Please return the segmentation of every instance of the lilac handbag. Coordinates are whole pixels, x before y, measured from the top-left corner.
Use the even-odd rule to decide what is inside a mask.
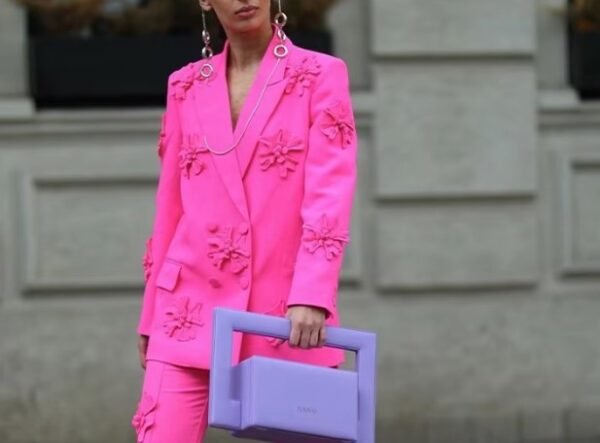
[[[289,338],[291,320],[279,317],[220,308],[214,308],[212,359],[209,392],[209,426],[230,430],[235,437],[282,443],[323,443],[344,442],[375,443],[375,395],[376,375],[375,371],[376,337],[375,333],[328,326],[326,345],[357,352],[356,362],[357,372],[257,356],[251,357],[232,367],[232,354],[233,332],[237,331],[285,339]]]

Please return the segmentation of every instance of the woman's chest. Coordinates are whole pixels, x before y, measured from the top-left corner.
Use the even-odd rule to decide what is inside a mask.
[[[228,77],[228,93],[230,104],[230,115],[232,123],[232,128],[235,128],[240,114],[241,113],[252,86],[255,73],[253,72],[246,73],[237,73],[239,74],[231,73]]]
[[[195,84],[192,92],[178,103],[177,109],[184,147],[195,148],[199,157],[206,158],[211,157],[210,151],[226,153],[233,149],[248,152],[248,161],[253,157],[252,152],[258,150],[265,154],[267,148],[260,140],[273,140],[275,150],[281,143],[274,143],[278,138],[293,139],[294,145],[301,143],[304,149],[308,148],[308,130],[313,117],[310,111],[311,95],[307,93],[301,94],[286,87],[288,83],[284,78],[271,82],[261,77],[257,83],[252,75],[237,74],[217,77],[213,82]]]

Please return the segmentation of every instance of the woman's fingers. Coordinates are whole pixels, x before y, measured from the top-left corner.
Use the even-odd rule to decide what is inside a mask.
[[[300,347],[305,349],[309,348],[309,347],[311,340],[312,331],[311,326],[304,326],[301,330]]]
[[[318,343],[317,345],[318,347],[322,347],[325,345],[326,339],[326,327],[327,326],[323,325],[320,330],[319,333]]]
[[[295,324],[292,319],[292,327],[289,341],[289,345],[292,347],[308,348],[311,340],[311,329],[305,325],[297,322]]]
[[[298,347],[306,349],[317,347],[325,341],[325,316],[323,311],[317,308],[306,306],[294,306],[289,308],[286,316],[291,320],[291,328],[290,337],[287,343],[292,347]]]
[[[292,320],[292,324],[289,342],[288,342],[291,347],[296,347],[300,344],[301,331],[298,324],[296,323]]]
[[[325,339],[325,326],[316,325],[316,326],[305,328],[307,329],[302,330],[300,343],[302,348],[311,348],[323,346]]]
[[[310,335],[310,339],[309,341],[310,347],[318,347],[321,329],[320,327],[312,330]]]

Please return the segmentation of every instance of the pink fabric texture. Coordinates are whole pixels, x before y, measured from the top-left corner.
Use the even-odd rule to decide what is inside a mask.
[[[208,425],[209,371],[202,369],[181,367],[158,361],[148,360],[146,368],[140,401],[131,421],[137,437],[136,443],[202,443]]]
[[[290,305],[320,306],[327,312],[327,325],[340,325],[337,306],[338,282],[345,249],[350,240],[350,219],[356,183],[357,139],[350,95],[347,67],[341,59],[300,48],[287,39],[289,54],[278,63],[272,49],[279,42],[275,35],[266,51],[235,128],[232,128],[226,73],[228,41],[223,51],[212,59],[215,74],[207,81],[199,75],[202,60],[183,66],[169,76],[167,103],[159,136],[160,174],[156,196],[155,219],[144,261],[146,283],[137,332],[150,336],[147,357],[179,365],[208,369],[210,364],[213,307],[220,307],[283,316]],[[254,354],[326,366],[338,365],[344,361],[343,350],[328,348],[306,350],[290,348],[287,343],[258,336],[238,333],[234,337],[234,364]],[[236,148],[224,155],[213,154],[208,148],[222,152],[238,140],[273,69],[261,103]]]

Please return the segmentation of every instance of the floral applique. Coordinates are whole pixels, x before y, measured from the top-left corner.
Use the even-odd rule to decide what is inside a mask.
[[[216,77],[214,71],[210,76],[206,77],[201,74],[202,65],[194,63],[189,63],[178,72],[172,80],[171,85],[173,89],[172,95],[178,100],[184,100],[186,97],[189,90],[193,85],[195,81],[206,83]]]
[[[201,318],[202,303],[193,303],[187,295],[176,299],[173,304],[168,307],[165,312],[166,318],[163,324],[164,331],[170,337],[175,338],[180,341],[186,341],[193,340],[196,336],[196,329],[204,324]]]
[[[192,86],[195,80],[196,75],[193,63],[189,63],[189,64],[176,73],[171,81],[172,93],[175,98],[180,101],[185,99],[189,90]]]
[[[208,243],[209,249],[208,256],[212,261],[213,265],[222,270],[225,263],[229,263],[231,272],[235,274],[241,274],[243,270],[247,268],[249,264],[249,254],[245,247],[246,237],[246,233],[235,233],[233,227],[227,227],[221,230],[215,229],[211,229],[218,232],[214,235],[208,238]]]
[[[207,153],[208,149],[201,144],[198,134],[188,134],[185,141],[181,147],[179,154],[179,165],[185,177],[189,179],[191,173],[198,175],[206,168],[206,164],[202,159],[202,154]]]
[[[354,126],[350,108],[341,101],[337,101],[336,103],[326,108],[324,116],[320,126],[322,133],[332,142],[340,139],[342,149],[344,149],[352,144],[354,133]]]
[[[259,143],[260,168],[264,171],[274,166],[278,168],[280,178],[285,179],[290,171],[295,171],[298,161],[293,154],[304,149],[302,140],[296,138],[292,138],[288,132],[284,130],[280,130],[272,136],[260,137]]]
[[[344,244],[349,243],[349,237],[347,233],[343,232],[336,232],[334,223],[329,220],[324,213],[320,218],[318,226],[314,226],[306,224],[304,226],[306,232],[303,239],[305,250],[313,254],[319,249],[323,249],[327,260],[331,260],[338,256],[343,252]]]
[[[301,62],[295,65],[287,65],[285,75],[288,80],[285,91],[286,95],[297,89],[299,96],[303,96],[306,89],[311,88],[317,77],[321,72],[321,66],[314,56],[306,56]]]
[[[145,435],[148,430],[154,423],[154,413],[157,404],[153,397],[144,391],[141,399],[138,404],[137,409],[131,421],[131,424],[135,430],[137,437],[137,442],[140,443],[144,442]]]
[[[148,238],[145,245],[145,252],[143,258],[142,265],[143,263],[145,281],[147,282],[149,280],[153,263],[152,250],[152,238]]]
[[[157,151],[159,158],[163,158],[166,145],[166,113],[162,114],[160,131],[159,133],[157,147]]]
[[[278,304],[271,310],[264,313],[266,314],[280,317],[284,317],[286,312],[286,303],[284,300],[280,300]],[[285,340],[273,337],[264,337],[267,341],[272,347],[277,348],[287,341]]]

